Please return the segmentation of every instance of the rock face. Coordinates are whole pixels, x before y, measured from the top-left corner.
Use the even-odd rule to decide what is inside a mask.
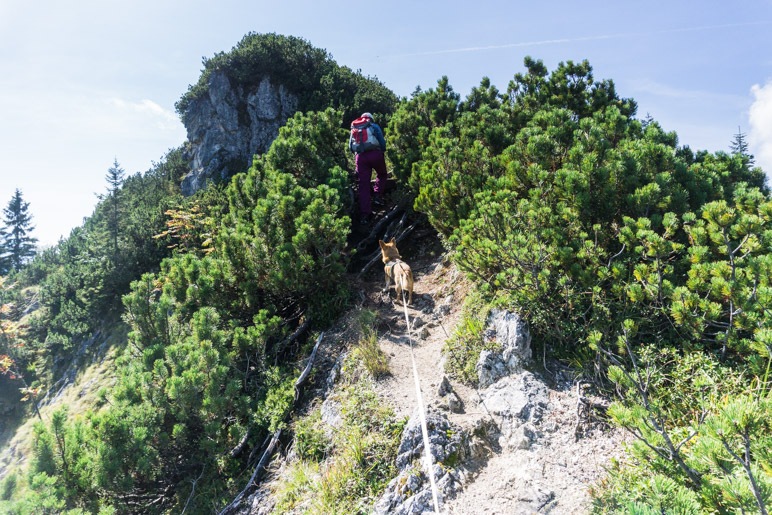
[[[482,351],[476,366],[480,388],[485,388],[502,378],[519,371],[531,359],[531,336],[524,321],[517,315],[508,311],[493,310],[489,316],[485,333],[485,339],[497,342],[497,349],[493,351]]]
[[[282,85],[273,83],[267,76],[256,82],[256,86],[247,87],[237,84],[221,71],[211,73],[206,93],[190,103],[182,117],[187,133],[191,170],[180,186],[184,195],[190,195],[202,188],[210,181],[219,181],[246,169],[251,163],[253,154],[265,152],[278,134],[279,129],[298,108],[298,98]]]
[[[543,382],[527,371],[503,378],[490,386],[480,393],[481,402],[485,409],[498,424],[498,447],[509,450],[521,449],[526,450],[530,448],[538,433],[534,426],[540,423],[545,413],[549,408],[549,398],[547,390]]]
[[[415,410],[403,432],[396,463],[400,474],[389,483],[384,493],[376,503],[372,513],[379,515],[403,515],[433,512],[433,500],[430,482],[423,465],[424,447],[419,412]],[[450,423],[444,414],[429,412],[426,417],[427,429],[433,465],[433,471],[440,500],[455,493],[463,483],[465,477],[454,467],[464,460],[469,452],[466,434]]]

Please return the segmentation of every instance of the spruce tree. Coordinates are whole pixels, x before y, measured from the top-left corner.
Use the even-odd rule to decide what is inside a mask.
[[[749,153],[749,146],[746,139],[746,134],[742,132],[741,128],[738,126],[738,131],[730,144],[730,149],[732,154],[739,154],[743,159],[744,164],[749,168],[753,167],[755,163],[755,160],[753,155]]]
[[[12,270],[18,270],[30,259],[35,255],[37,239],[29,235],[35,229],[31,224],[32,216],[28,213],[29,203],[24,201],[21,191],[17,188],[7,206],[3,211],[3,217],[4,226],[0,231],[0,273],[5,274]]]
[[[106,226],[111,243],[113,258],[117,257],[118,251],[118,242],[120,231],[122,206],[121,191],[125,177],[125,172],[120,166],[116,158],[114,161],[113,166],[109,168],[105,178],[107,185],[107,194],[103,195],[99,195],[99,199],[106,203]]]

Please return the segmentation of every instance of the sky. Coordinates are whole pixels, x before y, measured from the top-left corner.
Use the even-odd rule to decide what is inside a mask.
[[[76,0],[69,2],[53,0],[0,0],[0,209],[7,206],[16,189],[22,190],[40,245],[53,245],[92,214],[98,198],[108,187],[104,176],[116,160],[128,175],[145,172],[186,140],[186,132],[175,110],[175,102],[200,78],[203,58],[230,51],[248,32],[274,33],[297,36],[328,52],[337,63],[377,78],[401,97],[409,97],[417,88],[432,89],[443,75],[462,98],[486,76],[503,92],[514,75],[524,71],[524,56],[542,60],[551,72],[560,62],[589,60],[596,80],[613,79],[619,96],[637,100],[639,118],[650,116],[694,150],[727,151],[738,130],[745,135],[757,165],[772,175],[772,0],[720,1],[651,0],[645,1],[554,0],[549,2],[503,0],[474,2],[422,0],[359,3],[327,0],[152,0]]]

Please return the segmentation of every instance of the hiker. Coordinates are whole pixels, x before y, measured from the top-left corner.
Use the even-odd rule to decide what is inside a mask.
[[[372,203],[381,206],[383,201],[381,197],[386,187],[387,171],[385,160],[386,143],[381,127],[375,123],[371,114],[367,112],[352,122],[349,143],[349,149],[356,154],[355,160],[358,185],[359,209],[361,217],[360,223],[366,224],[371,221],[372,215],[370,183],[373,169],[375,169],[377,177],[374,188],[374,195]]]

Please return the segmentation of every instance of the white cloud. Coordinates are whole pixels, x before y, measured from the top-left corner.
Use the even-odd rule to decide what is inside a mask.
[[[128,101],[117,98],[112,98],[109,103],[121,112],[129,116],[136,115],[140,116],[148,121],[152,121],[155,126],[160,129],[178,129],[181,123],[176,113],[165,109],[157,103],[149,99],[145,99],[135,102]]]
[[[130,174],[147,170],[169,150],[185,142],[185,129],[175,113],[158,102],[141,97],[134,101],[130,92],[124,95],[92,89],[27,87],[22,89],[5,77],[0,80],[0,120],[0,141],[6,142],[0,155],[0,206],[4,206],[17,187],[21,189],[33,215],[34,234],[42,245],[51,245],[90,215],[97,201],[94,194],[105,190],[104,175],[115,159]]]
[[[772,182],[772,79],[763,86],[753,85],[751,89],[754,99],[749,111],[749,117],[750,129],[748,133],[748,142],[751,152],[755,156],[756,164],[762,168]]]
[[[630,86],[637,94],[644,93],[650,94],[657,97],[664,97],[703,105],[706,104],[711,105],[715,103],[724,102],[741,103],[744,99],[734,95],[706,90],[699,90],[675,87],[671,85],[648,79],[637,79],[631,82]]]

